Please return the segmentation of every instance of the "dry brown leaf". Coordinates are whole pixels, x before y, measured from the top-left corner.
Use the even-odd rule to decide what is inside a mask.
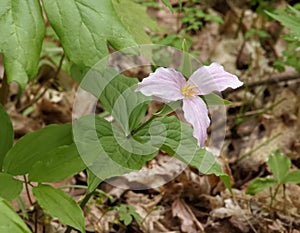
[[[204,232],[204,229],[202,225],[196,218],[191,210],[188,206],[182,199],[179,198],[175,200],[172,205],[172,211],[173,217],[177,217],[180,219],[181,223],[181,229],[183,232],[194,233]]]

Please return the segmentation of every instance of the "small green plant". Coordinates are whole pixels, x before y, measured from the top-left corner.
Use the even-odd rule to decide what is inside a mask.
[[[201,7],[193,6],[187,7],[189,6],[184,6],[182,9],[184,15],[181,19],[186,31],[197,31],[207,22],[215,22],[221,24],[223,23],[223,19],[219,16],[210,14],[211,13],[206,13]]]
[[[135,220],[140,227],[141,221],[141,217],[136,211],[134,207],[130,205],[126,205],[122,204],[118,207],[119,213],[119,220],[121,221],[127,226],[132,223],[133,220]]]
[[[260,38],[266,38],[270,37],[270,34],[268,33],[264,30],[260,29],[250,28],[245,34],[244,36],[246,40],[247,39],[248,39],[254,36],[256,36]]]
[[[279,152],[275,153],[269,157],[267,164],[273,175],[273,177],[259,178],[256,179],[249,184],[246,190],[246,193],[249,194],[254,195],[259,192],[269,188],[275,187],[275,189],[272,193],[271,201],[270,206],[272,206],[272,203],[278,192],[280,187],[288,183],[290,183],[295,184],[300,183],[300,172],[299,168],[298,170],[289,171],[291,166],[291,161],[287,156],[283,155]]]
[[[291,32],[283,37],[287,43],[288,48],[284,51],[280,57],[274,62],[274,66],[279,72],[283,72],[285,70],[284,66],[290,66],[295,68],[298,73],[300,73],[300,62],[299,64],[300,54],[299,48],[300,46],[300,30],[299,32],[300,24],[300,14],[299,5],[295,5],[294,7],[289,6],[283,9],[279,9],[275,14],[267,11],[266,13],[271,17],[280,22],[283,26],[287,27]]]

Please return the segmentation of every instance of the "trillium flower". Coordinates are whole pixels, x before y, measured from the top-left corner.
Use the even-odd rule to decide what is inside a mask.
[[[215,62],[208,66],[202,66],[193,73],[187,81],[181,73],[172,68],[165,68],[159,67],[156,71],[145,78],[139,84],[136,90],[147,96],[151,96],[157,100],[159,100],[164,103],[167,103],[179,100],[183,102],[182,108],[184,113],[185,120],[191,124],[193,128],[193,136],[197,139],[200,146],[203,147],[207,137],[207,129],[210,124],[210,120],[208,116],[208,110],[204,101],[198,95],[206,95],[216,91],[219,92],[224,90],[229,87],[234,89],[243,85],[236,76],[225,71],[222,65]]]

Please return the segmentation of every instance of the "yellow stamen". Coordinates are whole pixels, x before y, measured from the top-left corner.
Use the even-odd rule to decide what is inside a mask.
[[[197,95],[198,91],[197,87],[196,86],[192,86],[188,83],[187,83],[182,87],[181,92],[182,93],[184,97],[195,97]]]

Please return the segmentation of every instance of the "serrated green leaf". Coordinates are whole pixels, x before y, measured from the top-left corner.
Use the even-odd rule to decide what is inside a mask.
[[[287,174],[291,166],[291,162],[289,158],[288,157],[283,155],[279,152],[276,152],[276,153],[270,156],[267,163],[271,170],[274,176],[280,184],[282,182]]]
[[[300,170],[294,170],[296,171],[292,171],[288,173],[282,181],[282,183],[291,183],[296,184],[300,183]]]
[[[99,116],[90,115],[82,118],[76,121],[73,127],[74,139],[78,149],[85,163],[89,165],[89,169],[96,175],[103,180],[107,178],[124,174],[132,171],[141,169],[144,164],[155,156],[157,152],[157,149],[148,144],[142,144],[136,141],[131,136],[127,137],[124,132],[114,126]]]
[[[0,3],[0,51],[4,56],[4,63],[5,69],[9,83],[15,80],[24,88],[28,80],[36,75],[37,71],[45,28],[44,20],[42,16],[42,12],[38,0],[15,1],[11,0],[2,0]]]
[[[286,10],[285,12],[281,12],[281,14],[274,14],[270,12],[266,11],[265,11],[269,16],[278,21],[283,25],[291,30],[291,33],[296,40],[300,41],[300,29],[299,31],[300,25],[300,11],[299,11],[294,8],[290,6],[286,9],[288,9],[291,11]]]
[[[23,186],[23,182],[19,180],[14,179],[12,175],[4,173],[0,173],[0,187],[2,187],[0,190],[0,196],[5,199],[9,201],[11,201],[15,199],[20,193],[22,190]],[[1,230],[1,226],[0,228]]]
[[[51,25],[60,39],[63,47],[68,58],[80,68],[91,67],[108,55],[107,42],[118,50],[124,48],[138,45],[138,43],[147,43],[145,33],[141,28],[148,25],[136,24],[136,17],[140,17],[143,12],[137,11],[138,7],[133,3],[129,1],[124,1],[102,0],[71,0],[67,1],[55,0],[43,0],[45,10],[48,19]],[[116,11],[120,6],[122,11],[131,11],[125,18],[122,12]],[[134,8],[128,8],[128,5],[132,6]],[[146,16],[141,16],[144,20]],[[123,7],[124,3],[126,7]],[[126,25],[124,23],[125,19]]]
[[[0,171],[1,173],[3,161],[5,156],[8,151],[12,146],[14,141],[14,132],[12,124],[9,116],[6,111],[4,107],[0,104],[0,123],[1,127],[0,134]]]
[[[0,232],[3,233],[32,233],[26,225],[19,216],[14,210],[8,202],[0,197]]]
[[[3,166],[3,170],[7,173],[14,175],[23,175],[29,172],[32,166],[37,162],[43,159],[45,155],[58,147],[71,144],[73,142],[72,137],[72,128],[70,124],[63,125],[49,125],[42,129],[35,132],[29,133],[22,137],[8,152],[4,160]]]
[[[139,92],[135,92],[138,81],[136,78],[129,78],[125,76],[118,74],[118,72],[112,69],[108,69],[103,73],[99,72],[96,70],[90,70],[81,84],[81,87],[92,94],[96,97],[99,98],[105,110],[111,113],[114,118],[120,125],[120,126],[127,136],[133,130],[137,126],[144,117],[147,110],[150,102],[150,97],[145,96]]]
[[[82,160],[78,152],[75,143],[72,144],[58,147],[48,153],[32,166],[29,171],[29,180],[37,182],[52,182],[62,180],[66,178],[76,174],[80,172],[86,168],[86,166]]]
[[[246,193],[252,195],[254,195],[259,192],[269,188],[276,184],[276,181],[272,178],[257,178],[249,184],[246,190]]]
[[[68,195],[63,191],[52,187],[48,185],[40,185],[33,188],[33,193],[36,198],[40,206],[53,217],[56,217],[63,223],[81,231],[81,232],[85,232],[84,218],[83,213],[81,209],[77,203]]]

